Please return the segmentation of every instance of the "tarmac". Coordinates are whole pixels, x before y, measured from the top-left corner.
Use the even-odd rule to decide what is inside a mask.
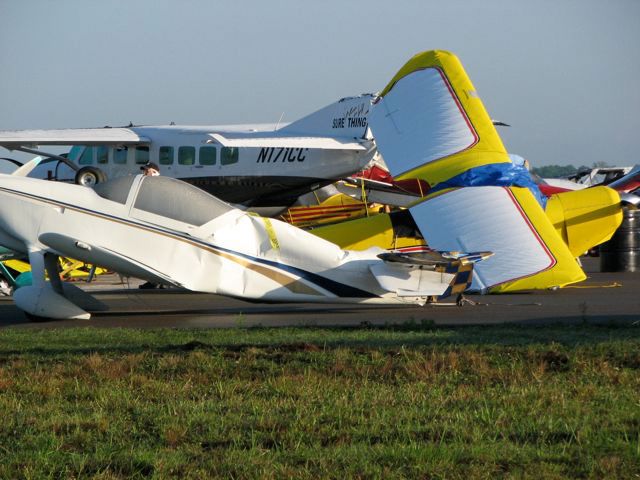
[[[97,311],[93,311],[91,320],[60,320],[34,323],[28,320],[7,295],[0,298],[0,328],[67,328],[71,327],[132,328],[210,328],[306,326],[345,326],[423,323],[445,326],[511,324],[543,325],[550,324],[569,324],[640,325],[640,272],[599,272],[599,258],[583,258],[583,266],[589,278],[580,284],[555,290],[493,295],[467,295],[468,303],[458,307],[453,301],[421,306],[396,306],[337,304],[273,304],[253,302],[172,288],[147,290],[137,288],[143,281],[123,278],[113,274],[99,276],[92,283],[80,282],[74,283],[95,298]]]

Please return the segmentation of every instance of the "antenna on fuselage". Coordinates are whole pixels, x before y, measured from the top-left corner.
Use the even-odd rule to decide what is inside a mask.
[[[283,111],[278,121],[274,130],[277,130],[281,121],[282,121],[284,115],[284,111]]]

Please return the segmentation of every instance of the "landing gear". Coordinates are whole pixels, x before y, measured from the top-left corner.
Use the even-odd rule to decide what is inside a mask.
[[[91,315],[65,297],[63,287],[60,277],[58,255],[41,251],[29,251],[29,257],[32,275],[32,284],[18,288],[13,292],[13,299],[17,307],[24,311],[29,320],[39,322],[57,319],[89,319]],[[45,272],[49,279],[45,277]]]
[[[91,187],[99,183],[106,181],[106,176],[103,171],[98,168],[90,166],[86,166],[81,168],[76,172],[75,179],[75,184]]]

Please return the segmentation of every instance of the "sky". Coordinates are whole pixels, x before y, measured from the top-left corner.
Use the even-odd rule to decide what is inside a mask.
[[[424,1],[332,0],[319,1],[287,0],[56,0],[0,0],[0,130],[118,126],[130,124],[176,124],[203,125],[291,121],[346,96],[380,91],[407,60],[420,51],[443,48],[458,55],[492,118],[511,124],[498,130],[509,152],[525,156],[534,167],[552,164],[591,165],[597,161],[619,166],[640,163],[635,137],[640,129],[640,0],[542,0]],[[0,156],[20,157],[0,148]]]

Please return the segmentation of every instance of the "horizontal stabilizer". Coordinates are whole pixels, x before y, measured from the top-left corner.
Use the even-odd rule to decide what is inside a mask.
[[[215,133],[209,135],[214,141],[226,147],[254,147],[308,148],[332,150],[348,150],[363,151],[368,150],[363,141],[359,142],[352,139],[335,137],[291,137],[283,136],[273,137],[269,136],[255,137],[249,137],[245,136],[236,138]]]
[[[403,296],[433,296],[441,298],[461,293],[467,288],[471,281],[473,269],[475,264],[492,256],[492,252],[481,252],[465,253],[454,251],[436,251],[426,247],[409,247],[404,249],[379,254],[378,257],[385,261],[385,266],[372,271],[383,288],[390,289],[395,288],[396,295]]]
[[[379,254],[378,257],[385,261],[410,265],[434,266],[441,266],[445,267],[457,264],[464,265],[475,263],[490,257],[494,254],[491,252],[482,252],[464,253],[458,252],[436,251],[422,246],[419,251],[403,251],[401,250]]]
[[[437,271],[432,268],[421,268],[420,266],[403,264],[395,262],[382,262],[374,264],[369,268],[382,288],[388,291],[393,292],[400,296],[440,296],[446,291],[455,277],[455,273],[446,273],[443,271]]]

